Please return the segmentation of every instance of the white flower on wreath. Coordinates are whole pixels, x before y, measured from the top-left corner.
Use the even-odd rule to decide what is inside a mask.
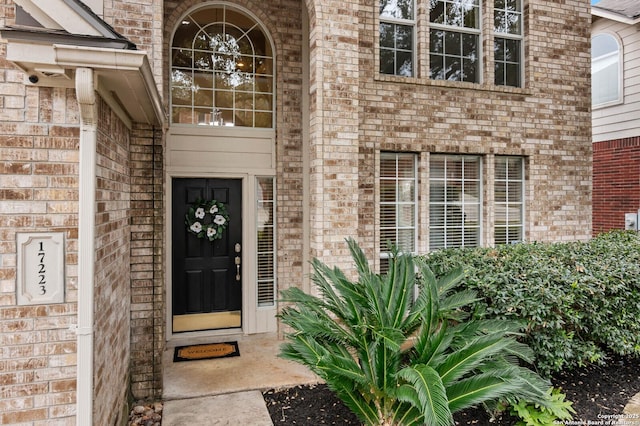
[[[226,219],[221,215],[216,215],[213,220],[214,223],[218,225],[223,225],[226,223]]]
[[[204,219],[205,215],[205,212],[204,208],[200,207],[196,209],[195,213],[195,217],[199,219]]]
[[[202,226],[200,222],[195,222],[190,226],[190,230],[195,233],[200,233],[202,230]]]
[[[213,205],[210,209],[209,213],[213,215],[217,213],[219,211],[219,207],[218,209],[217,205]]]
[[[215,228],[213,227],[208,227],[207,230],[207,237],[210,238],[215,236],[217,232]]]

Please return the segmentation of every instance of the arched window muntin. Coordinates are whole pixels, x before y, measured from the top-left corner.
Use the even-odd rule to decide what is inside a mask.
[[[592,81],[592,107],[600,107],[618,104],[622,102],[623,98],[622,93],[623,72],[622,67],[622,52],[621,43],[617,36],[609,33],[601,33],[593,36],[591,40],[592,68],[591,67]]]
[[[217,3],[199,7],[185,14],[178,24],[173,36],[171,47],[170,95],[171,99],[171,124],[206,126],[232,126],[262,128],[274,128],[274,98],[275,88],[274,57],[272,41],[258,20],[245,10],[225,3]]]

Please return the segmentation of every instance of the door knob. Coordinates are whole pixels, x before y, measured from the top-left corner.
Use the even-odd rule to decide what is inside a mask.
[[[240,256],[236,256],[235,259],[235,263],[237,271],[236,272],[236,281],[240,281],[241,280],[240,269],[241,264],[241,260]]]

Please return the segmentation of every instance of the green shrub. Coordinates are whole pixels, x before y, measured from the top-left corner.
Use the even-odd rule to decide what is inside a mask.
[[[440,250],[429,254],[425,259],[437,276],[454,267],[465,266],[465,285],[477,292],[481,300],[476,306],[475,315],[479,318],[521,319],[527,322],[526,341],[536,353],[536,365],[543,374],[602,361],[608,352],[623,355],[640,354],[640,253],[640,235],[630,232],[614,232],[601,235],[587,242],[555,243],[527,243],[489,248]]]
[[[362,252],[353,240],[347,240],[358,271],[358,279],[352,282],[337,268],[332,269],[316,260],[312,262],[314,270],[312,277],[322,297],[311,296],[294,287],[282,292],[283,300],[291,304],[281,310],[281,321],[291,328],[281,349],[281,356],[305,365],[318,374],[346,405],[367,425],[413,425],[448,426],[453,424],[452,413],[479,404],[504,398],[514,403],[519,401],[553,407],[548,391],[550,385],[537,374],[520,364],[521,360],[531,362],[533,354],[530,348],[516,340],[522,325],[518,320],[470,320],[466,308],[476,300],[474,291],[458,289],[462,275],[462,270],[454,270],[438,280],[425,264],[409,255],[392,256],[388,274],[381,276],[372,272]],[[417,285],[420,289],[418,297],[414,299],[414,290]]]
[[[566,396],[559,388],[550,388],[547,395],[550,402],[547,406],[533,403],[528,403],[522,400],[511,404],[511,414],[521,419],[514,426],[549,426],[561,424],[565,424],[564,420],[571,420],[575,411],[572,406],[572,402],[565,400]]]

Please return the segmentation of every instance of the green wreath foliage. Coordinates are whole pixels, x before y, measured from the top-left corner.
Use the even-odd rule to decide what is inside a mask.
[[[189,232],[195,235],[199,238],[205,238],[211,241],[221,239],[224,231],[227,227],[230,219],[225,205],[215,199],[209,200],[198,199],[195,203],[192,204],[185,216],[185,223]]]

